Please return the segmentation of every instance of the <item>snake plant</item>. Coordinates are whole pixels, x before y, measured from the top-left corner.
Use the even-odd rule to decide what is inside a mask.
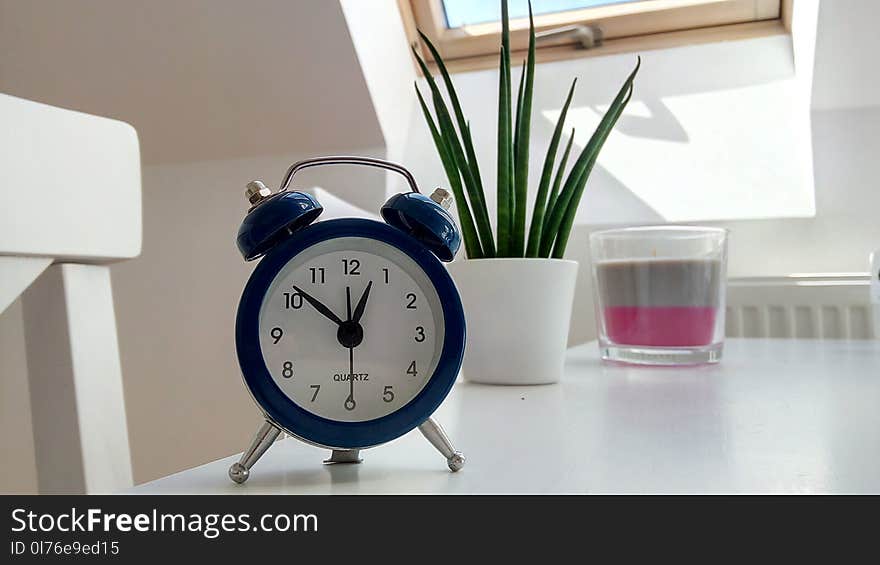
[[[501,0],[502,22],[499,89],[497,156],[497,202],[496,233],[492,228],[479,166],[473,145],[470,128],[446,65],[435,46],[423,32],[419,33],[437,65],[446,93],[445,99],[424,58],[414,46],[413,52],[427,82],[434,111],[433,115],[416,82],[416,94],[455,199],[467,256],[472,259],[499,257],[563,257],[581,197],[600,150],[632,95],[634,80],[640,65],[640,59],[623,84],[589,141],[566,174],[566,167],[572,147],[572,131],[558,166],[556,160],[566,117],[575,89],[576,79],[572,81],[545,156],[529,225],[526,231],[529,157],[532,104],[535,73],[535,32],[531,5],[529,1],[529,41],[527,57],[522,66],[515,107],[511,95],[510,31],[507,0]]]

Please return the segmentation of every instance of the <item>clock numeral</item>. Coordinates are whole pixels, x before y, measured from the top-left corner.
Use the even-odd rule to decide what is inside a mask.
[[[302,294],[296,293],[284,292],[285,302],[285,307],[288,309],[300,309],[303,304],[303,299]]]
[[[314,389],[314,393],[311,399],[311,402],[315,402],[316,399],[318,395],[321,385],[319,384],[313,384],[309,386],[311,387],[310,388]]]
[[[283,365],[282,374],[283,378],[292,378],[294,374],[293,371],[293,365],[291,361],[285,361]]]
[[[408,301],[406,305],[406,309],[417,309],[416,304],[416,295],[413,293],[407,293],[406,296],[406,300]]]
[[[360,261],[357,259],[342,259],[344,270],[344,275],[359,275],[361,274],[359,270],[360,266]]]
[[[406,371],[406,374],[408,374],[414,377],[418,374],[416,367],[416,362],[417,361],[413,360]]]
[[[416,330],[416,334],[414,338],[415,341],[420,343],[425,341],[426,337],[425,335],[424,328],[421,326],[417,326],[415,332]]]
[[[270,331],[270,335],[274,340],[273,344],[278,344],[284,334],[283,329],[279,327],[275,327]]]
[[[386,385],[384,388],[383,395],[382,397],[384,402],[389,403],[394,400],[393,385]]]
[[[384,274],[384,282],[385,284],[389,284],[389,269],[387,268],[382,268],[382,270]]]
[[[312,284],[325,284],[325,267],[313,267],[309,269],[311,276],[311,280]]]

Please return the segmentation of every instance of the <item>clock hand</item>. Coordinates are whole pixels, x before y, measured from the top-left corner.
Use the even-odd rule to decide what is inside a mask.
[[[298,293],[320,313],[335,323],[340,325],[344,322],[323,304],[313,297],[295,285],[291,287]]]
[[[356,405],[354,398],[354,377],[353,354],[354,347],[350,345],[348,348],[349,352],[350,370],[349,374],[350,390],[349,395],[344,404],[344,407],[348,410],[353,410]],[[350,323],[352,319],[351,296],[350,287],[346,286],[346,301],[348,318],[346,323]]]
[[[349,347],[350,373],[349,372],[350,389],[350,393],[343,406],[348,410],[352,410],[356,407],[356,403],[354,397],[354,378],[353,355],[354,347]]]
[[[372,285],[372,281],[369,282],[355,309],[352,321],[358,323],[363,315]]]

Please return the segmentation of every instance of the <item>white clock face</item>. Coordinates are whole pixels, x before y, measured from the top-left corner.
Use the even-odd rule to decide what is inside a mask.
[[[314,414],[333,420],[354,422],[376,419],[402,408],[422,390],[436,369],[442,349],[445,330],[441,304],[435,288],[423,271],[411,258],[393,246],[369,238],[345,237],[317,243],[292,258],[279,272],[267,291],[260,311],[259,336],[263,357],[274,382],[297,405]]]

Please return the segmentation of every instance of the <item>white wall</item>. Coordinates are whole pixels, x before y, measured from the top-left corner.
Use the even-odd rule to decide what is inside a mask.
[[[236,0],[160,0],[147,2],[107,0],[42,0],[36,1],[0,0],[0,92],[98,115],[117,118],[133,125],[140,135],[144,164],[225,159],[290,152],[330,151],[341,147],[368,147],[384,143],[340,3],[326,0],[261,0],[253,3]]]
[[[870,251],[880,246],[880,224],[875,219],[880,200],[876,177],[876,156],[880,147],[880,131],[877,127],[880,108],[880,69],[869,61],[880,47],[880,37],[870,24],[880,16],[880,3],[869,0],[853,0],[846,2],[799,0],[795,2],[794,25],[811,25],[809,19],[813,18],[817,31],[813,37],[815,52],[798,69],[798,79],[804,78],[803,88],[809,89],[811,100],[810,121],[814,166],[816,209],[815,217],[803,220],[736,222],[724,224],[733,230],[733,243],[749,253],[736,255],[731,266],[734,275],[770,276],[795,272],[862,272],[867,270],[867,258]],[[798,39],[803,43],[810,35],[795,28],[796,56]],[[800,21],[799,14],[806,15],[807,22]]]
[[[877,156],[880,152],[880,106],[814,111],[812,116],[816,201],[817,212],[815,218],[798,220],[771,220],[722,224],[732,230],[732,245],[745,252],[732,255],[731,276],[771,276],[791,273],[864,272],[868,270],[868,254],[880,246],[880,224],[876,215],[880,207],[880,192],[877,180]]]
[[[412,56],[406,45],[405,33],[397,0],[374,0],[367,2],[360,0],[339,0],[357,57],[362,69],[374,111],[381,127],[389,158],[394,159],[401,157],[398,152],[406,142],[410,110],[415,104],[412,87],[416,77]]]
[[[846,2],[825,0],[820,3],[820,16],[821,33],[817,34],[814,79],[812,95],[812,107],[817,110],[866,107],[880,105],[880,75],[872,58],[880,49],[880,35],[875,24],[880,16],[880,3],[873,0],[850,0]],[[797,0],[797,4],[803,4],[805,0]],[[806,0],[810,5],[817,0]]]

